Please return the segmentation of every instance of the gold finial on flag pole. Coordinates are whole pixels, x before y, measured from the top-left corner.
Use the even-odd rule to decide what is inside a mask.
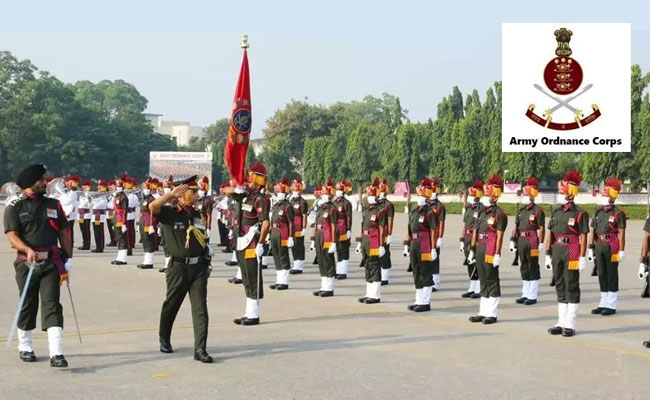
[[[249,48],[248,37],[248,35],[246,34],[242,36],[241,47],[241,48],[245,49]]]

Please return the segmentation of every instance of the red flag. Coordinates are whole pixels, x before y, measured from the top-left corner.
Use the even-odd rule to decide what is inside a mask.
[[[251,109],[250,86],[248,57],[246,48],[244,48],[244,53],[234,97],[233,105],[228,135],[225,147],[224,156],[225,163],[235,184],[242,185],[244,181],[244,172],[251,128]]]

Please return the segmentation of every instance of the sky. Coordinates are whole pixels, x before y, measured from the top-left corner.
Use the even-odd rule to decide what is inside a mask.
[[[261,137],[265,121],[292,99],[327,105],[339,101],[361,100],[367,95],[380,96],[385,92],[399,97],[411,120],[422,121],[435,117],[438,102],[456,86],[465,94],[476,88],[482,96],[493,82],[501,79],[501,22],[632,22],[632,63],[639,63],[644,71],[650,71],[650,4],[640,1],[577,1],[554,3],[511,1],[357,1],[353,0],[305,1],[137,1],[37,1],[24,2],[0,0],[0,50],[8,50],[21,59],[29,59],[38,67],[66,82],[122,79],[133,84],[149,101],[147,112],[163,114],[164,119],[185,121],[204,126],[229,115],[241,59],[240,36],[248,33],[253,113],[253,137]],[[554,38],[549,36],[549,46],[554,46]]]

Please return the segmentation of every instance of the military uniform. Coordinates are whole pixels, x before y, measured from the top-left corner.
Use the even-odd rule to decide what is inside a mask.
[[[436,197],[429,202],[429,206],[433,211],[438,221],[438,237],[436,245],[437,254],[438,254],[437,258],[433,262],[432,269],[433,279],[434,285],[433,286],[434,290],[438,290],[440,282],[440,264],[441,246],[443,234],[444,225],[446,218],[446,209],[443,203]]]
[[[298,193],[296,193],[289,198],[293,208],[294,242],[294,246],[292,247],[293,263],[291,271],[292,274],[302,273],[304,269],[305,259],[305,242],[304,234],[306,231],[306,218],[309,211],[309,207],[307,201]]]
[[[292,205],[288,200],[284,199],[276,202],[273,207],[271,215],[271,223],[270,244],[276,270],[276,283],[271,285],[271,289],[283,290],[288,289],[290,264],[289,249],[290,244],[296,245],[290,242],[293,234],[293,224],[294,214]]]
[[[137,195],[132,192],[127,193],[128,202],[126,220],[128,248],[127,249],[127,254],[132,256],[132,251],[135,246],[136,235],[135,226],[135,221],[137,213],[137,209],[139,205],[140,201]],[[135,184],[135,180],[131,182]]]
[[[210,227],[212,224],[212,216],[215,204],[211,196],[205,194],[198,202],[197,206],[197,210],[201,213],[207,232],[211,233]],[[208,236],[208,244],[210,241],[210,234]]]
[[[641,274],[639,277],[644,281],[643,288],[641,294],[641,298],[650,298],[650,274],[648,274],[644,279]],[[645,270],[647,271],[649,263],[648,258],[647,252],[644,256],[643,254],[640,261],[640,265],[644,265]],[[645,221],[643,229],[644,233],[650,234],[650,216]]]
[[[536,303],[537,299],[540,277],[540,265],[539,261],[540,251],[540,242],[539,229],[545,226],[545,214],[543,209],[532,201],[526,205],[520,208],[515,219],[515,241],[519,259],[520,273],[523,282],[522,287],[522,295],[516,303],[530,305]]]
[[[77,249],[81,250],[90,250],[91,232],[91,222],[92,216],[90,199],[87,194],[85,189],[79,196],[78,211],[78,218],[79,226],[82,237],[82,246]],[[87,187],[86,183],[84,183],[83,187]]]
[[[467,260],[471,247],[472,240],[478,219],[485,207],[480,201],[475,201],[465,206],[463,217],[463,231],[460,240],[464,257],[464,265],[466,265],[470,282],[468,290],[462,297],[480,298],[480,283],[476,263],[469,264]]]
[[[205,239],[205,227],[202,223],[201,215],[193,206],[187,205],[172,206],[165,205],[160,210],[159,214],[155,215],[158,220],[165,237],[165,249],[171,258],[166,270],[167,293],[161,309],[159,335],[162,344],[169,344],[174,321],[185,297],[188,293],[190,298],[194,333],[194,346],[195,352],[199,350],[205,351],[208,332],[207,288],[208,268],[210,262],[207,245]]]
[[[352,204],[342,195],[334,198],[332,202],[335,208],[337,216],[336,233],[338,237],[338,243],[336,247],[336,256],[337,260],[336,269],[336,279],[343,279],[347,278],[349,266],[349,260],[351,240],[352,214]]]
[[[392,230],[392,223],[395,213],[395,208],[393,203],[384,197],[380,197],[378,200],[379,207],[383,208],[385,215],[383,229],[384,233],[383,244],[384,242],[385,255],[379,259],[381,267],[382,283],[385,285],[389,283],[390,275],[390,270],[392,266],[390,246],[392,235],[391,228]]]
[[[106,220],[106,226],[108,230],[110,242],[107,245],[107,247],[116,247],[115,224],[114,196],[114,187],[107,199]],[[109,181],[109,186],[114,185],[114,181]]]
[[[598,276],[601,298],[599,305],[595,313],[605,313],[605,315],[613,314],[617,310],[619,282],[618,273],[618,268],[620,260],[619,251],[621,250],[619,239],[619,229],[625,230],[627,217],[624,211],[612,204],[601,207],[597,209],[591,222],[594,238],[594,245],[591,250],[593,254]]]
[[[362,226],[361,249],[363,256],[366,260],[364,267],[365,267],[366,295],[358,300],[359,302],[371,304],[380,302],[382,277],[380,259],[386,256],[385,252],[381,258],[380,249],[383,245],[382,231],[380,232],[386,224],[387,216],[385,207],[375,204],[370,204],[362,211]]]
[[[74,246],[74,223],[78,216],[78,205],[79,201],[78,194],[76,189],[80,178],[76,175],[71,175],[66,178],[66,183],[70,185],[58,200],[60,201],[68,222],[68,232],[73,248]]]
[[[432,249],[435,249],[435,243],[432,243],[432,232],[438,229],[438,221],[433,211],[428,205],[424,205],[413,208],[410,212],[409,216],[408,235],[411,240],[406,242],[409,247],[410,263],[412,270],[416,292],[415,297],[415,303],[408,308],[413,311],[429,311],[433,284],[433,274]]]
[[[22,241],[27,246],[35,252],[37,261],[35,265],[17,323],[20,355],[23,361],[36,361],[32,346],[32,332],[35,328],[40,296],[41,314],[41,330],[47,331],[50,354],[50,365],[57,367],[66,367],[68,363],[64,360],[62,346],[63,312],[60,300],[60,286],[67,277],[67,254],[57,246],[60,232],[69,226],[64,210],[58,200],[36,195],[30,192],[22,194],[6,206],[4,213],[5,233],[14,232]],[[29,270],[26,253],[18,252],[14,264],[16,281],[20,294],[23,290]],[[35,184],[30,181],[40,172],[40,176],[44,175],[46,169],[42,166],[37,170],[32,166],[23,171],[17,180],[23,189],[30,187]],[[21,176],[28,170],[32,171],[31,179],[24,185],[20,184]]]
[[[318,265],[321,278],[321,285],[320,290],[313,293],[315,296],[328,297],[333,295],[336,272],[334,253],[330,253],[331,246],[335,246],[335,251],[337,244],[336,230],[337,222],[337,208],[329,201],[320,205],[316,212],[314,246],[316,252]],[[332,233],[332,225],[334,225],[334,230]]]
[[[144,196],[140,204],[140,210],[139,231],[144,253],[142,264],[138,265],[138,269],[152,269],[154,264],[154,254],[158,245],[157,228],[157,217],[154,216],[149,209],[149,206],[155,199],[153,195],[150,193]]]
[[[104,225],[107,217],[106,215],[108,202],[107,201],[106,196],[98,196],[91,201],[91,210],[92,216],[90,222],[93,227],[93,231],[95,242],[95,249],[91,251],[94,253],[101,253],[104,251],[105,241]]]
[[[116,265],[123,265],[127,264],[127,259],[129,244],[127,233],[127,224],[126,226],[129,200],[126,194],[121,190],[122,188],[121,183],[118,184],[119,190],[115,193],[113,202],[115,213],[115,234],[118,252],[115,260],[110,263]]]

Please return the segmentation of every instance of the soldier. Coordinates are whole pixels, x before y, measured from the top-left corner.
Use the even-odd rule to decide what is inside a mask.
[[[165,249],[171,258],[166,271],[167,294],[161,310],[159,332],[160,352],[172,354],[173,350],[170,340],[174,321],[186,295],[189,293],[194,331],[194,359],[203,363],[212,363],[213,359],[206,351],[208,330],[207,287],[208,270],[210,266],[210,257],[206,239],[205,230],[200,213],[194,208],[198,198],[197,176],[193,176],[176,184],[173,191],[147,204],[152,216],[157,218],[166,235]],[[166,204],[175,198],[179,203],[175,206]]]
[[[276,201],[272,209],[271,216],[271,225],[270,244],[276,270],[276,283],[269,286],[272,289],[281,290],[285,290],[289,288],[289,276],[290,264],[289,249],[295,245],[294,238],[294,214],[292,204],[285,198],[290,189],[288,179],[285,178],[274,186],[274,190],[276,194]]]
[[[592,231],[590,237],[587,261],[594,262],[597,269],[601,298],[598,307],[592,310],[591,313],[606,316],[616,314],[618,299],[618,265],[624,258],[626,221],[627,217],[624,211],[613,205],[621,189],[621,181],[614,177],[606,179],[602,194],[603,203],[602,207],[597,209],[591,222]]]
[[[574,198],[578,194],[581,177],[577,170],[569,170],[558,184],[559,193],[562,197],[564,204],[553,210],[548,226],[548,232],[546,244],[545,268],[553,273],[558,301],[558,323],[553,327],[548,329],[548,334],[569,337],[574,336],[576,316],[580,301],[580,291],[579,282],[580,272],[586,268],[587,233],[589,232],[589,217],[586,211],[574,204]]]
[[[114,196],[116,189],[115,180],[108,180],[108,186],[109,194],[107,199],[106,220],[106,225],[108,229],[110,241],[106,246],[109,247],[116,247],[115,228],[115,219],[114,200]]]
[[[219,236],[219,247],[227,247],[228,237],[228,228],[225,221],[228,202],[228,197],[222,195],[222,188],[228,186],[228,182],[222,182],[219,188],[219,197],[217,197],[215,204],[217,221]]]
[[[264,254],[264,244],[270,228],[269,213],[269,203],[261,192],[266,183],[267,175],[266,167],[258,162],[249,167],[247,183],[246,187],[224,188],[224,194],[231,196],[235,202],[234,209],[235,220],[234,225],[234,238],[238,262],[241,269],[242,279],[246,296],[246,310],[244,316],[234,319],[233,322],[238,325],[256,325],[260,323],[259,302],[264,297],[261,268],[257,261]]]
[[[354,211],[358,211],[358,204],[357,197],[354,195],[353,190],[353,186],[352,182],[346,179],[343,180],[345,186],[344,191],[344,197],[351,203],[353,212]]]
[[[379,261],[381,265],[381,277],[382,275],[381,284],[384,285],[388,285],[390,277],[390,270],[392,266],[391,257],[390,245],[392,241],[392,234],[395,208],[392,202],[387,199],[387,195],[389,191],[386,179],[384,179],[379,186],[379,194],[378,205],[384,209],[385,218],[384,219],[385,224],[383,228],[383,244],[385,255],[379,258]]]
[[[74,223],[78,216],[78,206],[79,200],[77,191],[80,180],[79,174],[71,174],[66,177],[65,181],[66,191],[59,200],[64,211],[68,222],[68,229],[67,231],[70,236],[70,241],[74,248]]]
[[[152,269],[154,262],[154,254],[157,243],[157,231],[155,218],[150,211],[149,206],[155,199],[151,192],[152,188],[156,188],[155,178],[148,177],[142,185],[142,201],[140,204],[140,208],[139,231],[144,253],[143,262],[136,267],[140,269]]]
[[[434,213],[427,204],[432,192],[431,180],[425,176],[421,183],[416,188],[416,198],[417,206],[410,211],[407,235],[404,248],[404,257],[409,257],[415,286],[415,302],[407,307],[409,311],[420,312],[430,311],[430,304],[433,284],[432,263],[437,257],[437,252],[434,245],[437,240],[438,229],[437,225],[438,221]]]
[[[29,269],[33,269],[17,324],[19,344],[18,348],[20,360],[33,363],[36,359],[32,345],[32,332],[35,328],[40,294],[41,314],[41,329],[47,332],[51,367],[67,367],[68,364],[63,354],[62,342],[63,338],[63,313],[60,301],[60,287],[68,278],[68,274],[72,266],[72,249],[66,216],[58,200],[45,197],[46,185],[44,176],[47,169],[42,165],[36,164],[26,168],[17,176],[16,183],[24,192],[5,207],[4,215],[5,232],[11,246],[17,250],[17,257],[14,263],[16,280],[20,294],[24,291]],[[57,241],[61,243],[62,249],[57,246]]]
[[[471,249],[468,256],[468,264],[476,264],[480,282],[481,297],[478,315],[470,317],[469,321],[475,323],[492,324],[497,322],[498,314],[498,307],[501,295],[499,273],[499,269],[501,258],[501,249],[505,230],[507,226],[507,214],[498,207],[497,202],[504,186],[504,181],[499,175],[495,174],[488,181],[484,189],[485,194],[489,199],[490,205],[483,210],[476,223]]]
[[[201,214],[203,218],[204,224],[206,227],[206,233],[208,240],[208,244],[210,241],[212,221],[212,215],[214,207],[214,202],[210,191],[209,178],[205,175],[199,184],[200,188],[198,192],[199,196],[199,202],[197,208]]]
[[[428,203],[438,220],[438,234],[436,243],[437,257],[433,262],[433,291],[437,291],[439,289],[440,279],[440,257],[442,242],[442,237],[444,236],[446,213],[446,209],[443,203],[437,197],[441,191],[441,183],[439,177],[434,177],[432,180],[432,194]]]
[[[92,187],[92,183],[89,179],[82,182],[82,192],[79,197],[78,210],[79,226],[82,237],[82,246],[77,248],[80,250],[90,250],[91,232],[90,226],[92,216],[90,198],[88,195]]]
[[[309,207],[307,202],[302,196],[303,185],[301,177],[298,177],[293,180],[291,186],[292,194],[289,198],[293,208],[294,241],[294,245],[292,248],[293,266],[289,274],[300,274],[304,272],[305,256],[305,248],[304,237],[307,230],[307,216],[309,212]]]
[[[337,247],[337,237],[336,233],[337,221],[337,212],[336,208],[330,200],[335,193],[335,188],[331,178],[323,185],[318,208],[316,214],[312,240],[310,246],[310,252],[316,252],[318,265],[321,278],[321,286],[319,290],[313,292],[313,296],[330,297],[334,295],[334,286],[336,271],[334,255]]]
[[[650,297],[650,275],[648,251],[650,243],[650,216],[646,218],[643,230],[644,230],[644,236],[641,247],[641,253],[639,266],[637,275],[640,280],[644,282],[644,286],[641,297],[644,298]],[[650,349],[650,340],[648,340],[643,342],[643,346]]]
[[[115,213],[115,234],[118,250],[116,259],[110,263],[114,265],[126,265],[129,245],[129,242],[127,238],[127,224],[126,226],[129,199],[124,191],[124,183],[128,176],[123,175],[118,179],[116,179],[116,190],[113,201],[113,206]]]
[[[464,259],[463,265],[467,266],[470,281],[468,291],[460,297],[474,299],[481,298],[480,289],[480,282],[478,278],[478,273],[476,264],[469,264],[467,260],[471,247],[471,243],[479,216],[485,206],[480,202],[483,195],[484,182],[480,180],[474,180],[473,185],[468,188],[468,195],[473,197],[473,202],[465,205],[463,213],[463,220],[464,226],[460,238],[460,252],[463,253]]]
[[[336,209],[337,217],[337,228],[338,244],[336,248],[336,257],[338,261],[336,265],[336,274],[335,279],[342,280],[347,278],[349,266],[349,259],[351,240],[352,214],[352,204],[344,196],[345,182],[344,180],[335,184],[335,196],[332,203]]]
[[[308,222],[310,227],[313,228],[315,225],[315,218],[318,212],[321,202],[321,196],[323,189],[324,185],[319,184],[314,188],[314,192],[315,200],[313,203],[309,213],[308,214]],[[314,259],[312,263],[314,265],[318,265],[318,252],[315,252]],[[311,217],[311,222],[309,221]],[[312,241],[314,239],[312,236]]]
[[[135,247],[136,232],[135,231],[135,221],[140,201],[137,195],[133,191],[138,182],[132,177],[127,177],[128,179],[124,181],[124,189],[128,199],[127,215],[126,220],[128,248],[127,251],[127,255],[132,255],[133,248]]]
[[[91,206],[92,217],[90,222],[93,227],[93,232],[95,240],[95,248],[90,252],[97,253],[103,253],[105,244],[104,225],[106,221],[107,201],[108,192],[107,181],[100,179],[97,184],[98,186],[98,194],[92,199]]]
[[[538,292],[540,277],[539,255],[543,245],[545,229],[545,214],[543,209],[539,206],[535,204],[535,198],[538,194],[539,187],[539,183],[536,177],[530,177],[526,182],[523,192],[528,199],[528,204],[520,208],[516,216],[509,247],[511,253],[518,251],[519,262],[521,277],[523,282],[522,287],[522,296],[515,300],[517,304],[533,305],[537,303]]]
[[[357,253],[363,252],[365,260],[366,295],[358,299],[359,303],[372,304],[381,303],[381,290],[382,276],[381,271],[380,258],[385,257],[386,251],[383,245],[384,235],[384,231],[386,224],[386,211],[385,207],[379,206],[377,200],[379,193],[379,181],[376,177],[374,183],[366,188],[366,192],[368,205],[363,211],[361,229],[362,237],[357,239],[358,244],[356,250]]]

